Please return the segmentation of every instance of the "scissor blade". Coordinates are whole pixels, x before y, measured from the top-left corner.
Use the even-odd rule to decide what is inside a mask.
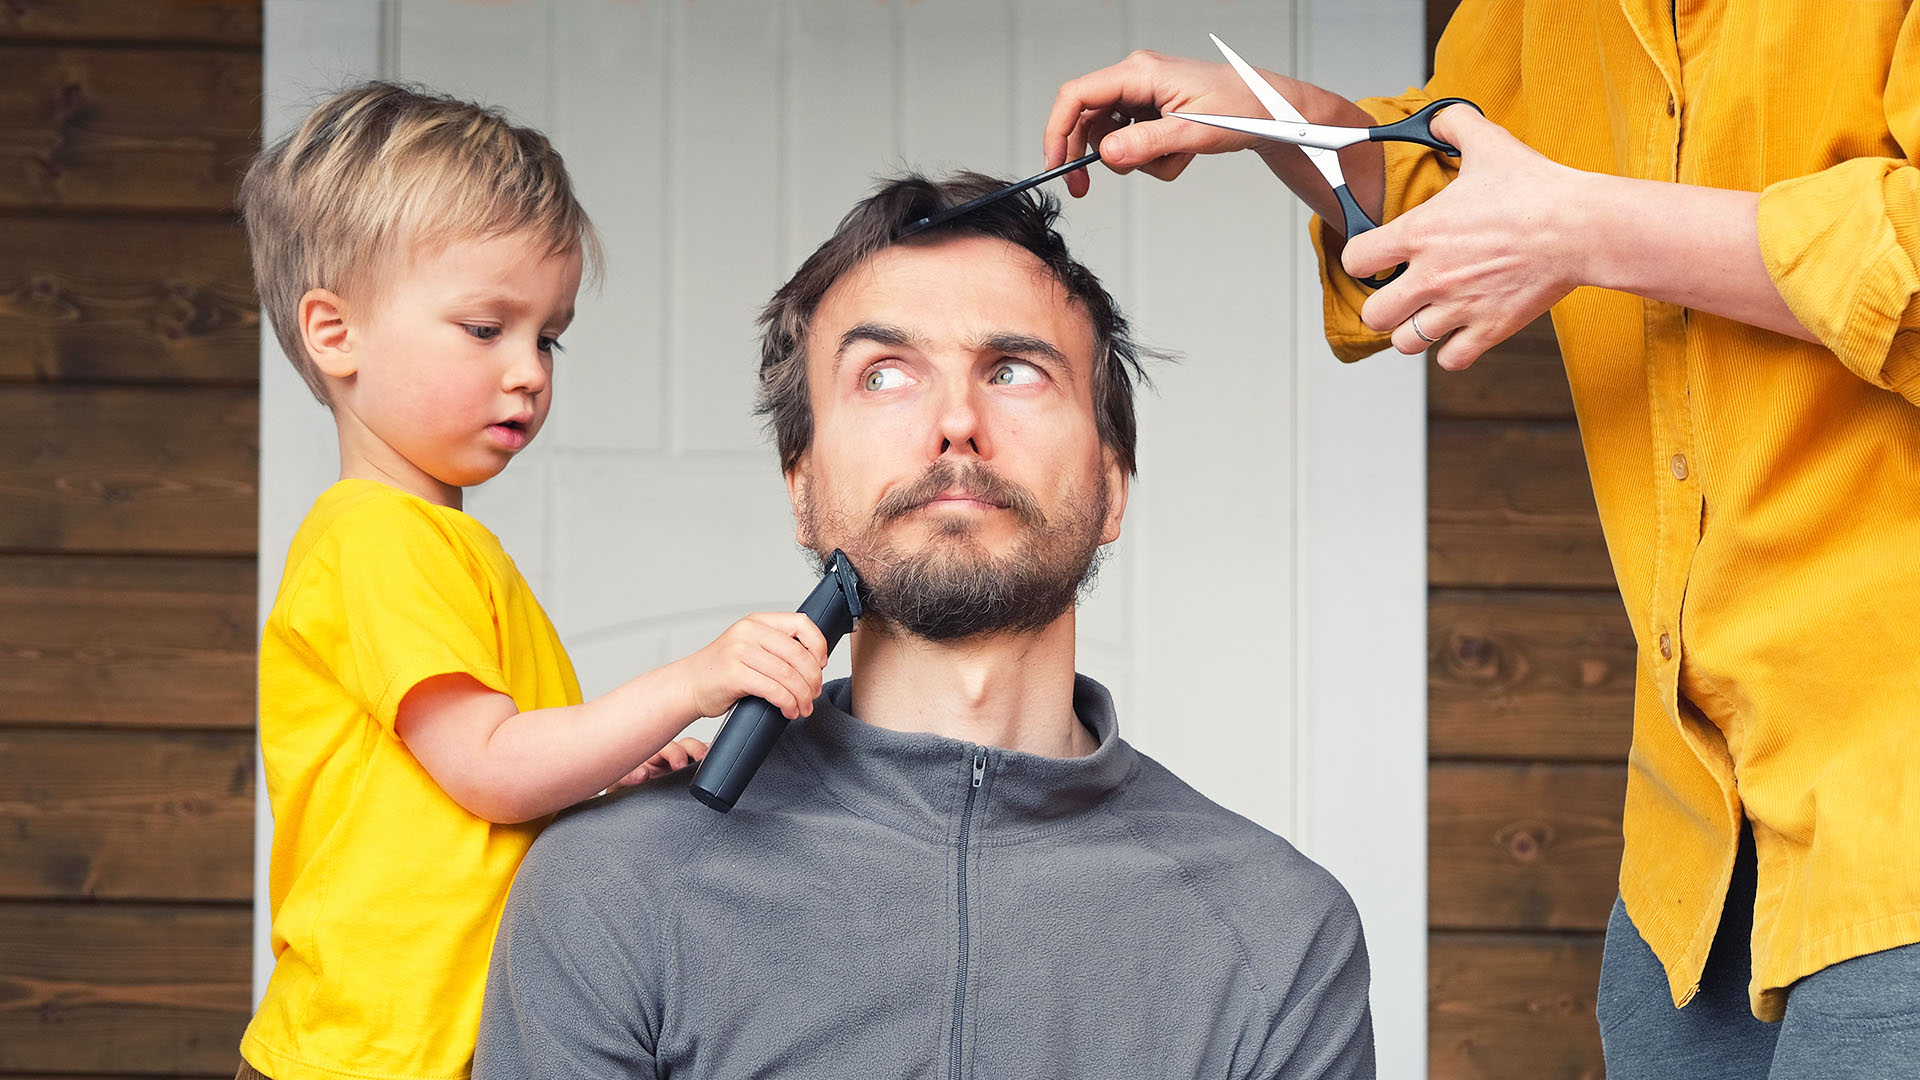
[[[1302,139],[1303,128],[1309,131],[1315,126],[1271,120],[1181,112],[1175,111],[1169,115],[1266,139],[1287,142],[1298,146],[1333,187],[1339,187],[1346,184],[1337,153],[1333,150]],[[1361,129],[1359,136],[1364,140],[1365,132]],[[1349,132],[1354,129],[1338,129]]]
[[[1266,119],[1175,111],[1168,115],[1204,124],[1255,136],[1264,139],[1298,144],[1298,137],[1302,124]]]
[[[1295,144],[1305,149],[1337,150],[1369,139],[1368,129],[1216,115],[1175,111],[1170,115],[1267,139]]]
[[[1285,97],[1216,35],[1209,36],[1270,115],[1277,120],[1306,123],[1305,117],[1287,101]]]

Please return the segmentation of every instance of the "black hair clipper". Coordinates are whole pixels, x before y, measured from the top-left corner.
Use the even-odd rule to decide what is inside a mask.
[[[691,794],[706,805],[722,813],[729,812],[788,724],[781,710],[757,697],[744,697],[735,704],[712,741],[707,754],[691,782]],[[860,581],[845,554],[836,548],[822,579],[797,610],[812,620],[824,636],[829,652],[852,627],[862,611],[859,596]]]

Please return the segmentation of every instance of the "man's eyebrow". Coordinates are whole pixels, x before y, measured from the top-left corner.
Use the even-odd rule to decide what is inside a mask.
[[[976,343],[977,350],[983,352],[994,352],[1008,355],[1044,359],[1049,361],[1071,376],[1072,366],[1068,358],[1058,347],[1040,338],[1013,332],[1000,332],[985,336]]]
[[[851,327],[842,334],[834,356],[834,371],[838,367],[846,351],[853,345],[860,342],[870,342],[889,347],[917,347],[920,341],[909,331],[899,326],[869,322],[862,322]]]

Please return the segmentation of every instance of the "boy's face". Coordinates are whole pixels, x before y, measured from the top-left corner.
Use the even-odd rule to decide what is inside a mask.
[[[342,438],[343,474],[379,479],[444,505],[460,507],[460,489],[491,479],[538,433],[550,409],[554,342],[571,321],[583,264],[578,252],[552,255],[544,238],[515,234],[457,241],[415,255],[381,274],[372,295],[343,303],[341,351],[314,359],[334,379],[332,399]]]
[[[812,444],[788,475],[801,543],[822,552],[844,547],[871,587],[905,571],[896,607],[921,606],[920,597],[1015,592],[1049,595],[1041,609],[993,614],[962,624],[938,617],[923,628],[895,619],[924,636],[936,638],[1032,626],[1058,614],[1058,602],[1070,602],[1099,545],[1117,539],[1128,487],[1125,472],[1100,442],[1092,397],[1093,329],[1085,312],[1031,253],[1000,239],[970,235],[937,243],[888,247],[834,283],[815,310],[806,341],[813,419]]]

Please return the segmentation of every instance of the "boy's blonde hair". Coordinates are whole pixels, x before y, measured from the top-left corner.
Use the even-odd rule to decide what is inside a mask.
[[[580,251],[591,275],[602,261],[598,238],[575,196],[561,157],[540,132],[511,124],[500,112],[454,98],[387,82],[371,81],[344,89],[317,107],[294,132],[263,152],[250,167],[240,191],[240,208],[248,232],[257,292],[284,351],[321,403],[329,404],[323,377],[307,354],[297,311],[303,294],[314,288],[364,295],[375,286],[382,260],[463,239],[529,232],[548,241],[552,254]]]

